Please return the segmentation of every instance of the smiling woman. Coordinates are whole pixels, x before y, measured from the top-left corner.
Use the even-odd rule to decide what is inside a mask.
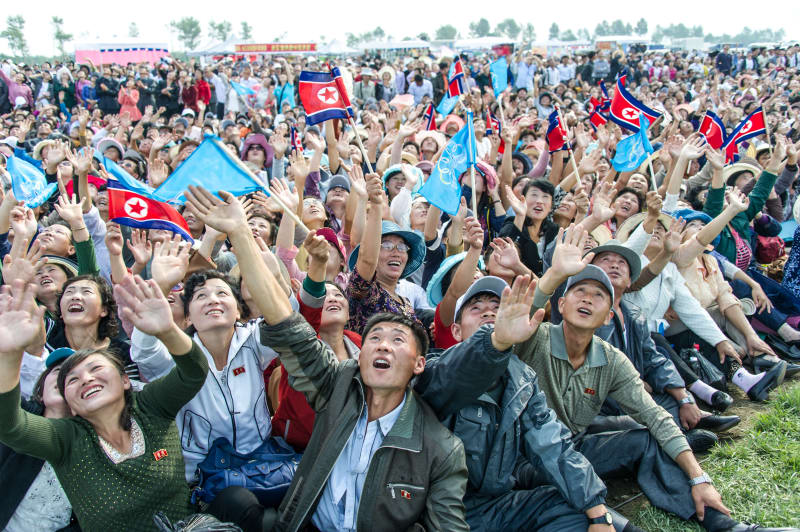
[[[87,349],[73,354],[63,363],[58,376],[58,388],[74,416],[66,419],[50,419],[31,414],[19,408],[19,363],[23,350],[42,326],[42,312],[33,299],[34,286],[17,281],[0,293],[0,440],[16,451],[46,460],[51,464],[78,518],[82,529],[88,531],[152,529],[152,515],[160,509],[174,521],[192,512],[174,417],[180,408],[197,393],[204,382],[208,367],[200,349],[174,324],[168,303],[154,282],[130,277],[117,287],[116,295],[127,303],[123,315],[137,327],[159,338],[174,356],[176,367],[162,379],[151,383],[142,392],[131,392],[131,383],[119,360],[105,349]],[[75,290],[63,296],[62,309],[75,314],[90,312],[100,304],[86,301],[94,296],[88,283],[77,282]]]

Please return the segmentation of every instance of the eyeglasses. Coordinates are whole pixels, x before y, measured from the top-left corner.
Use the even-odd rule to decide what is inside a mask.
[[[401,252],[407,252],[410,250],[410,246],[403,242],[396,243],[388,241],[381,242],[381,247],[383,250],[390,251],[396,249]]]

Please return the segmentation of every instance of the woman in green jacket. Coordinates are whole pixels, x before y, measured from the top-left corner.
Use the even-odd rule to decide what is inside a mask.
[[[779,137],[773,149],[773,153],[768,162],[766,168],[759,176],[752,190],[748,195],[749,201],[749,206],[746,211],[740,213],[725,227],[720,235],[720,240],[715,249],[733,263],[741,269],[746,271],[752,258],[753,251],[750,247],[750,223],[762,210],[778,176],[781,163],[786,153],[786,145],[784,140]],[[707,149],[706,155],[714,170],[711,185],[703,208],[704,212],[713,218],[719,215],[724,208],[724,200],[726,189],[725,174],[723,170],[724,154]],[[728,175],[731,185],[738,184],[735,172]]]
[[[178,433],[174,420],[179,409],[195,395],[205,382],[208,367],[205,358],[191,339],[174,324],[169,304],[154,282],[130,277],[117,287],[116,296],[127,304],[122,314],[138,328],[160,339],[175,359],[176,367],[165,377],[150,384],[142,392],[132,393],[130,382],[117,358],[100,349],[82,350],[69,357],[60,368],[58,386],[74,416],[66,419],[48,419],[28,413],[20,408],[19,372],[23,349],[40,334],[44,309],[36,305],[34,285],[17,280],[0,291],[0,441],[16,451],[50,461],[84,531],[133,530],[155,530],[152,515],[161,510],[173,521],[192,513]]]

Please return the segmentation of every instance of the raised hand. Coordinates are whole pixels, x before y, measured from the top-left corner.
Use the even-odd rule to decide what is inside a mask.
[[[44,328],[43,319],[45,307],[37,305],[35,298],[36,286],[16,278],[11,284],[4,285],[0,291],[0,356],[16,355],[21,357],[23,350],[41,337]]]
[[[526,210],[527,212],[526,204],[524,200],[516,196],[511,187],[505,184],[506,198],[515,214],[517,216],[521,218],[526,216]]]
[[[47,259],[42,257],[42,254],[38,240],[29,248],[30,239],[21,236],[18,243],[15,237],[15,242],[10,251],[3,259],[2,279],[5,284],[10,284],[17,279],[27,284],[33,281],[37,270],[46,263]]]
[[[60,217],[70,225],[73,230],[78,227],[84,226],[83,215],[83,211],[81,203],[77,201],[76,195],[73,193],[70,200],[66,193],[59,196],[58,202],[54,204],[55,209]]]
[[[578,213],[584,215],[589,212],[590,205],[590,201],[588,195],[583,187],[579,187],[577,191],[573,193],[573,202],[575,203]]]
[[[602,150],[598,149],[594,149],[589,155],[583,157],[578,165],[578,171],[580,176],[596,172],[597,170],[597,165],[602,155]]]
[[[385,193],[381,179],[376,172],[366,176],[366,186],[369,202],[378,205],[383,205]]]
[[[528,269],[524,266],[520,259],[518,250],[510,238],[494,238],[489,244],[493,251],[493,255],[498,265],[514,272],[521,272]]]
[[[10,226],[14,231],[15,238],[25,238],[30,241],[36,233],[38,225],[31,208],[19,205],[12,208],[10,214]]]
[[[159,186],[165,181],[169,174],[169,168],[164,160],[157,158],[151,162],[148,171],[148,182],[153,188],[157,188]]]
[[[669,228],[664,237],[664,251],[671,255],[675,253],[680,246],[683,239],[683,233],[687,222],[683,218],[679,218],[672,221]]]
[[[330,250],[327,240],[322,235],[316,235],[316,231],[311,231],[307,235],[303,245],[309,256],[309,262],[316,262],[317,264],[326,265],[329,258]]]
[[[122,254],[123,246],[124,242],[121,230],[118,224],[109,221],[106,226],[105,244],[110,256],[118,256]]]
[[[230,235],[237,231],[249,232],[245,210],[236,197],[225,191],[219,191],[222,201],[204,188],[190,185],[186,193],[187,200],[186,204],[199,219],[209,226]]]
[[[190,246],[177,234],[170,239],[156,244],[151,265],[151,277],[155,281],[162,291],[167,292],[179,283],[185,278],[188,267]]]
[[[464,243],[466,247],[480,251],[483,247],[484,237],[484,232],[480,223],[475,217],[468,217],[465,221],[465,230]]]
[[[337,150],[340,155],[340,157],[347,158],[349,157],[350,149],[350,142],[352,138],[352,132],[348,131],[342,131],[338,139],[336,144]]]
[[[537,310],[533,317],[529,317],[534,298],[536,280],[531,281],[530,276],[518,276],[514,281],[512,287],[506,287],[503,292],[495,321],[495,328],[492,334],[492,342],[495,348],[503,352],[515,344],[523,342],[535,334],[544,317],[544,309]]]
[[[579,226],[572,224],[566,230],[560,229],[557,237],[552,261],[551,268],[562,276],[569,277],[583,271],[588,264],[590,264],[595,254],[591,252],[583,256],[583,241],[587,235],[587,231]]]
[[[698,159],[704,152],[704,147],[705,141],[703,137],[699,135],[691,135],[686,140],[680,150],[680,155],[686,159],[691,160]]]
[[[309,160],[304,157],[304,155],[300,154],[296,151],[293,151],[289,156],[290,166],[294,179],[296,182],[300,181],[305,182],[306,179],[310,172],[310,167]]]
[[[288,182],[284,179],[272,179],[270,186],[270,194],[280,199],[285,204],[287,208],[293,212],[296,212],[299,204],[299,199],[296,193],[289,188]]]
[[[120,309],[123,318],[131,323],[138,329],[144,333],[153,336],[157,336],[171,330],[173,326],[172,312],[168,301],[154,280],[145,281],[138,276],[128,276],[120,283],[114,286],[114,296],[121,302]]]
[[[361,198],[367,198],[366,180],[365,179],[362,168],[358,165],[353,164],[349,167],[345,167],[345,169],[350,178],[351,194],[355,194]]]
[[[721,150],[713,150],[708,144],[705,148],[704,153],[707,159],[711,165],[713,170],[717,171],[721,171],[725,165],[725,153]]]
[[[749,198],[736,187],[735,187],[726,193],[726,199],[729,206],[731,208],[737,213],[746,211],[749,206]]]
[[[602,223],[612,218],[616,211],[611,206],[617,193],[617,190],[613,183],[604,180],[599,186],[594,193],[594,200],[592,208],[592,214]]]
[[[657,218],[661,211],[663,203],[661,196],[659,195],[657,191],[648,191],[646,195],[646,206],[648,215],[654,216]]]
[[[79,152],[75,152],[74,150],[67,150],[65,153],[66,159],[72,164],[74,172],[79,175],[87,175],[91,168],[94,152],[94,148],[87,147]]]
[[[281,135],[277,134],[273,134],[270,139],[269,142],[273,148],[275,157],[278,158],[282,158],[285,154],[288,147],[288,140]]]
[[[126,245],[134,257],[135,263],[143,267],[150,261],[153,252],[151,243],[147,237],[146,231],[137,229],[133,229],[131,233],[131,239]]]

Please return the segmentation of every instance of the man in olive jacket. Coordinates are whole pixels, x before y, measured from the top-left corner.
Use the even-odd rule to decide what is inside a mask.
[[[274,509],[263,509],[249,492],[237,486],[222,491],[214,502],[217,517],[235,521],[247,530],[359,530],[382,531],[427,530],[468,531],[463,504],[467,476],[463,443],[439,423],[435,414],[409,386],[412,377],[423,372],[428,345],[427,334],[418,323],[396,314],[377,314],[365,326],[359,360],[339,361],[330,347],[323,343],[303,317],[293,312],[289,300],[261,257],[261,252],[249,230],[243,206],[233,195],[220,190],[221,200],[204,189],[191,186],[186,193],[188,209],[209,226],[228,234],[236,253],[243,280],[263,317],[261,342],[278,351],[293,388],[304,393],[317,415],[309,444],[278,511],[277,522]],[[323,236],[311,235],[324,243]]]

